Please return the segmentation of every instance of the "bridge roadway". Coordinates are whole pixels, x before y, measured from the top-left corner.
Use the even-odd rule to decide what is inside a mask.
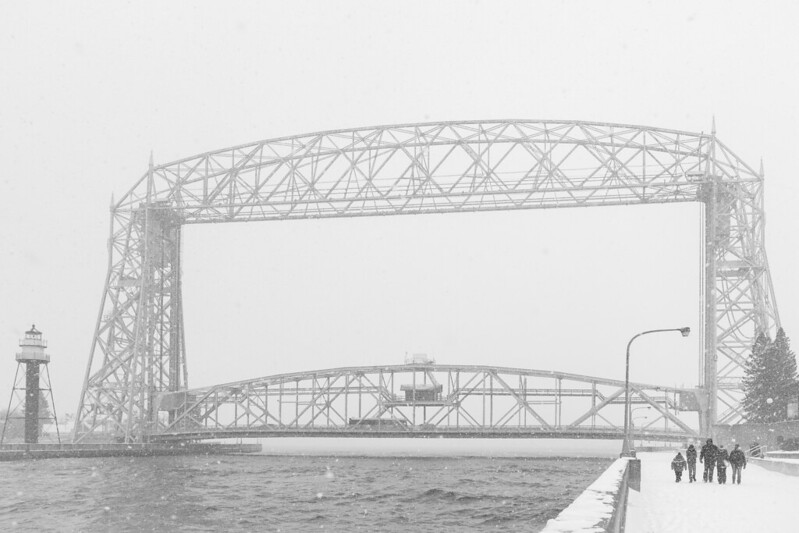
[[[150,438],[152,442],[161,442],[231,438],[315,437],[360,438],[538,438],[561,439],[623,439],[623,430],[613,427],[605,427],[562,429],[547,431],[534,428],[523,428],[504,430],[456,428],[421,429],[414,428],[408,431],[400,430],[356,430],[343,428],[319,429],[300,429],[269,427],[260,428],[189,431],[157,434]],[[691,437],[680,431],[636,431],[631,434],[635,440],[666,442],[682,442]]]
[[[624,381],[552,371],[473,365],[417,364],[347,367],[277,375],[160,395],[157,399],[159,425],[152,428],[146,438],[151,441],[287,436],[319,437],[516,438],[571,438],[620,439],[623,433]],[[678,441],[699,437],[697,413],[703,390],[630,383],[632,411],[647,410],[647,417],[633,417],[633,433],[638,440]]]

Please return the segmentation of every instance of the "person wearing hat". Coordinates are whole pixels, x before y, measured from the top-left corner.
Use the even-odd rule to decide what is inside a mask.
[[[741,480],[741,470],[746,468],[746,458],[744,453],[739,444],[735,444],[734,449],[729,455],[729,459],[732,469],[732,484],[740,484]]]
[[[712,439],[709,438],[703,446],[700,452],[700,458],[699,456],[700,463],[704,463],[703,482],[713,482],[713,475],[716,465],[716,457],[718,453],[718,447],[714,445]]]

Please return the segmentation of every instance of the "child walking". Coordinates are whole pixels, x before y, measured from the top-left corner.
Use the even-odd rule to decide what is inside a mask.
[[[681,480],[682,473],[686,468],[686,462],[681,453],[679,451],[671,463],[671,467],[674,472],[676,477],[675,482],[680,482]]]
[[[718,454],[716,459],[717,463],[717,467],[718,481],[719,484],[726,484],[726,461],[729,461],[729,456],[728,452],[723,445],[720,445]]]

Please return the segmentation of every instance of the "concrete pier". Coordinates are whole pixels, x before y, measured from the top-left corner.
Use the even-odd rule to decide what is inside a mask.
[[[796,504],[796,494],[799,489],[799,478],[766,469],[763,465],[766,461],[748,459],[747,469],[743,470],[741,484],[731,484],[731,469],[727,467],[727,484],[718,484],[716,475],[712,483],[702,481],[701,464],[697,463],[697,474],[698,482],[688,483],[686,472],[681,483],[676,483],[674,474],[670,469],[670,463],[676,452],[663,453],[638,453],[642,463],[641,493],[630,491],[628,503],[626,531],[638,533],[680,533],[717,531],[727,533],[766,531],[795,531],[799,520],[799,508]]]
[[[631,479],[634,468],[630,468],[638,462],[627,458],[619,458],[567,508],[562,511],[555,519],[550,520],[541,533],[575,533],[579,532],[604,533],[616,533],[624,531],[625,517]]]
[[[165,444],[107,444],[92,443],[88,444],[7,444],[0,446],[0,461],[7,461],[37,459],[113,457],[138,457],[172,455],[203,455],[257,453],[262,449],[261,444],[175,443]]]

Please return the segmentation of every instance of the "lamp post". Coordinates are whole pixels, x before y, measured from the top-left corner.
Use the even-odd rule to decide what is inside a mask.
[[[649,415],[644,415],[636,417],[635,412],[643,410],[651,410],[652,406],[644,406],[631,409],[631,430],[634,431],[634,421],[637,419],[647,419]]]
[[[631,445],[630,436],[630,423],[629,372],[630,348],[633,341],[641,336],[654,333],[667,332],[680,332],[683,337],[688,337],[690,333],[690,327],[685,327],[681,328],[673,328],[649,330],[637,334],[630,339],[626,348],[625,394],[624,431],[624,439],[621,457],[635,457],[635,451]]]
[[[631,417],[630,419],[631,431],[634,435],[635,429],[635,420],[648,420],[648,415],[635,416],[635,412],[643,410],[650,410],[652,406],[647,406],[645,407],[640,407],[631,409]],[[633,449],[635,448],[635,438],[633,437],[631,441]],[[642,441],[643,443],[643,439],[638,439]]]
[[[631,419],[631,433],[634,433],[634,428],[636,419],[637,420],[648,420],[648,416],[644,415],[640,416],[632,416]],[[640,428],[645,430],[645,427]],[[633,439],[633,443],[634,441],[636,439]],[[634,409],[633,412],[635,411]]]

